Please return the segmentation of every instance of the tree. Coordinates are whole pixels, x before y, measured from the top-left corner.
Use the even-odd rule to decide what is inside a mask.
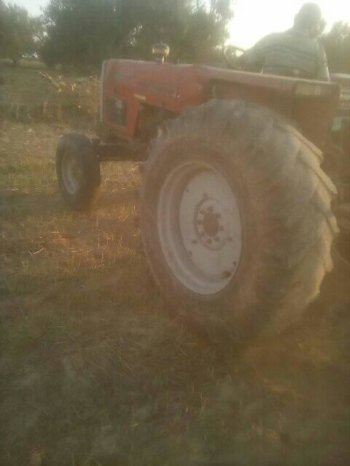
[[[43,59],[49,64],[57,63],[83,65],[95,65],[112,56],[150,59],[152,46],[155,42],[164,41],[171,46],[171,61],[201,61],[206,52],[223,43],[226,37],[226,25],[231,16],[231,0],[212,0],[210,8],[198,1],[190,0],[52,0],[45,12],[47,36],[42,52]]]
[[[131,26],[127,36],[127,53],[142,58],[150,58],[152,46],[155,42],[163,41],[169,44],[171,49],[170,59],[175,62],[179,61],[196,62],[205,60],[205,56],[216,46],[222,44],[227,36],[226,27],[228,20],[232,17],[231,0],[222,0],[212,1],[210,10],[206,6],[206,2],[187,0],[124,0],[125,10],[129,10],[126,16],[132,19]]]
[[[1,0],[0,1],[0,51],[2,50],[4,46],[5,36],[5,17],[6,7],[3,1]]]
[[[350,73],[350,25],[342,22],[336,22],[329,33],[324,35],[321,39],[327,55],[330,71],[336,73]]]
[[[223,0],[217,0],[216,2],[212,1],[210,12],[208,12],[203,8],[196,9],[189,18],[189,26],[184,39],[184,46],[181,54],[191,62],[205,62],[211,56],[214,49],[219,45],[223,44],[228,35],[226,29],[227,22],[232,16],[232,12],[229,7],[230,2]]]
[[[124,0],[124,13],[129,20],[129,29],[122,39],[120,49],[123,55],[141,58],[150,58],[153,44],[163,41],[169,44],[171,48],[172,58],[176,60],[181,54],[182,43],[188,28],[188,22],[191,11],[191,2],[186,0]]]
[[[29,17],[28,13],[25,9],[15,5],[5,5],[3,2],[0,6],[1,10],[2,24],[0,23],[1,28],[2,56],[12,59],[15,64],[24,54],[33,53],[35,49],[34,38],[34,24],[33,19]]]
[[[118,17],[115,0],[51,0],[44,14],[47,36],[40,54],[48,65],[58,63],[76,65],[97,65],[105,58],[112,55],[118,35]]]

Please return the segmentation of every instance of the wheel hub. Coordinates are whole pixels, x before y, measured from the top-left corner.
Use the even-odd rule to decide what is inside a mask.
[[[197,162],[186,162],[170,172],[163,185],[158,206],[158,230],[161,247],[168,266],[185,287],[197,293],[207,296],[218,292],[225,288],[237,271],[240,260],[242,248],[242,228],[238,202],[232,188],[224,175],[210,165]]]
[[[195,212],[195,230],[197,234],[197,238],[206,248],[213,249],[218,249],[222,248],[226,241],[226,235],[223,220],[222,206],[218,200],[208,197],[204,195]]]

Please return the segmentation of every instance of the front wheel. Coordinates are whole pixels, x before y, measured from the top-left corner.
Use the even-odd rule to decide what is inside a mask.
[[[152,146],[142,189],[141,224],[143,240],[148,261],[161,291],[171,305],[180,315],[211,332],[222,328],[236,339],[242,340],[260,333],[278,333],[297,320],[310,301],[317,296],[324,274],[332,268],[331,247],[337,227],[330,207],[335,188],[320,168],[321,154],[317,149],[279,115],[251,104],[231,101],[213,101],[188,112],[169,123],[167,130]]]
[[[59,188],[66,203],[72,210],[85,210],[91,207],[97,196],[100,184],[100,169],[99,162],[94,152],[93,147],[89,139],[83,135],[75,134],[70,134],[63,136],[57,147],[56,158],[56,170]]]

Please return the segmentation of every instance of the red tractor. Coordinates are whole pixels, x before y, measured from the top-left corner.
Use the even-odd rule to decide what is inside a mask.
[[[166,63],[123,60],[107,60],[102,67],[99,124],[99,139],[91,140],[81,135],[73,134],[62,137],[57,150],[57,172],[60,189],[67,204],[73,209],[82,210],[90,206],[100,186],[100,162],[132,160],[142,162],[143,180],[141,190],[140,223],[145,253],[156,282],[164,296],[180,316],[212,332],[221,329],[240,341],[255,335],[280,332],[299,318],[306,307],[318,294],[323,277],[332,269],[331,247],[339,228],[331,204],[335,195],[341,149],[330,143],[332,125],[339,106],[339,84],[265,75],[194,65],[175,65]]]

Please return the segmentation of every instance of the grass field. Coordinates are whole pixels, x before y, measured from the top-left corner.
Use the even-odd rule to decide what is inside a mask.
[[[0,90],[0,114],[22,122],[55,121],[68,121],[73,125],[75,121],[80,124],[94,121],[97,110],[99,82],[97,73],[87,76],[72,70],[69,73],[45,68],[41,62],[29,62],[21,61],[19,65],[13,66],[5,60],[0,60],[0,77],[5,81]]]
[[[1,329],[0,466],[33,466],[204,465],[261,466],[266,465],[347,466],[350,458],[350,353],[349,297],[350,271],[339,259],[324,283],[320,298],[309,309],[300,325],[281,337],[253,342],[244,352],[238,353],[230,346],[215,348],[171,317],[151,278],[142,250],[137,221],[139,174],[132,163],[104,164],[102,193],[95,210],[89,214],[73,214],[66,210],[57,191],[55,176],[54,153],[58,138],[67,128],[42,124],[30,125],[3,121],[0,131],[0,300]]]

